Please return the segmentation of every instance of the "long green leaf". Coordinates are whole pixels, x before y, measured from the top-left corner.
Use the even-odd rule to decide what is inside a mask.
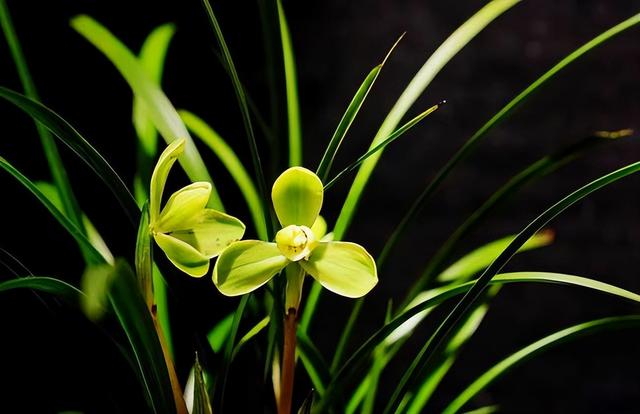
[[[287,112],[289,141],[289,166],[298,166],[302,165],[302,140],[298,96],[296,68],[292,42],[290,33],[285,14],[280,0],[276,0],[277,2],[279,25],[283,56],[284,70],[286,90]]]
[[[500,290],[502,286],[492,286],[488,293],[485,303],[475,309],[457,332],[448,343],[446,349],[446,357],[439,363],[437,367],[429,372],[425,374],[426,379],[418,388],[410,402],[407,409],[407,414],[418,414],[424,411],[424,407],[428,402],[442,380],[446,375],[456,359],[461,350],[462,346],[471,339],[481,324],[489,310],[489,303],[497,294]]]
[[[85,214],[81,213],[81,218],[86,230],[86,237],[97,251],[101,254],[107,263],[114,264],[115,260],[111,252],[106,243],[96,228]],[[57,187],[47,182],[41,181],[37,181],[33,183],[40,191],[58,210],[62,211],[63,207],[62,200]]]
[[[224,407],[224,400],[227,380],[231,363],[233,362],[233,352],[241,320],[242,320],[246,306],[251,295],[243,295],[234,314],[229,335],[226,339],[226,343],[224,353],[224,357],[220,376],[221,382],[217,389],[217,411],[223,411]]]
[[[383,122],[372,142],[370,148],[374,148],[389,136],[394,131],[408,111],[443,67],[469,42],[490,23],[496,18],[516,4],[520,0],[493,0],[485,6],[451,34],[429,58],[407,86]],[[354,214],[363,191],[383,152],[378,152],[364,162],[359,169],[338,217],[334,230],[334,236],[336,240],[342,239],[345,234]],[[314,283],[310,292],[300,326],[307,330],[313,314],[317,305],[322,290],[319,283]]]
[[[586,43],[564,58],[521,92],[501,109],[465,142],[461,148],[449,159],[414,202],[406,214],[394,230],[387,243],[386,249],[390,249],[396,245],[397,240],[421,210],[455,166],[467,157],[486,134],[503,121],[521,104],[525,102],[528,97],[557,75],[560,71],[596,47],[620,33],[640,23],[640,14],[637,14],[606,31]]]
[[[403,34],[394,44],[385,57],[383,61],[371,70],[354,95],[340,121],[325,151],[317,169],[316,174],[326,184],[331,167],[339,148],[369,93],[373,85],[377,79],[382,68],[390,55],[405,34]]]
[[[207,14],[209,21],[223,56],[227,71],[229,73],[239,106],[249,146],[260,192],[265,200],[269,200],[263,168],[258,150],[250,114],[245,93],[230,52],[218,21],[208,0],[202,0],[203,5]],[[268,209],[264,209],[265,222],[269,226],[270,220]]]
[[[379,64],[371,70],[356,92],[340,121],[328,145],[318,166],[316,173],[325,183],[338,150],[356,116],[379,74],[383,64]]]
[[[377,145],[370,149],[368,151],[346,167],[324,186],[325,190],[330,187],[345,174],[353,170],[367,160],[367,159],[383,149],[405,133],[419,122],[434,112],[446,102],[442,100],[442,102],[429,108],[393,132],[392,134]]]
[[[576,325],[554,333],[535,342],[523,348],[496,364],[473,382],[444,409],[443,414],[453,414],[457,412],[478,393],[512,369],[541,353],[567,342],[592,334],[617,329],[635,328],[640,326],[640,315],[629,315],[599,319]]]
[[[407,322],[410,318],[455,296],[469,292],[479,280],[475,280],[461,284],[439,288],[439,292],[403,312],[373,334],[365,343],[360,346],[342,366],[328,386],[324,396],[320,403],[318,408],[325,408],[331,406],[341,393],[345,392],[350,379],[369,358],[372,351],[400,326]],[[500,285],[514,283],[531,283],[562,284],[590,289],[640,303],[640,295],[634,293],[606,283],[587,278],[564,274],[536,272],[503,273],[488,281],[488,285]]]
[[[52,277],[29,276],[0,282],[0,292],[18,289],[30,289],[55,295],[63,298],[68,301],[77,303],[78,299],[84,295],[80,290],[66,282]]]
[[[65,120],[45,106],[9,89],[0,86],[0,97],[5,99],[42,124],[66,145],[74,151],[105,183],[114,194],[132,223],[137,223],[139,210],[133,197],[122,180],[104,158]]]
[[[111,305],[127,337],[137,363],[142,380],[146,399],[153,413],[176,413],[176,404],[173,398],[173,392],[162,348],[151,316],[143,298],[133,272],[126,262],[118,260],[114,269],[114,277],[109,297]]]
[[[172,24],[163,24],[152,31],[145,40],[139,54],[139,60],[140,64],[145,71],[150,80],[160,86],[164,68],[164,64],[169,45],[175,32],[175,26]],[[141,147],[144,151],[147,157],[151,158],[155,157],[157,150],[157,130],[152,119],[148,114],[144,104],[139,96],[134,96],[132,115],[133,124],[137,134]]]
[[[136,57],[130,50],[102,25],[87,15],[81,15],[72,19],[71,26],[106,56],[115,66],[127,82],[135,95],[144,103],[147,113],[167,143],[183,138],[186,140],[185,149],[179,160],[184,170],[192,181],[205,181],[214,184],[194,143],[172,104],[157,84],[152,81]],[[223,205],[215,188],[213,186],[208,206],[223,211]]]
[[[319,351],[308,336],[304,332],[298,331],[297,336],[298,343],[297,350],[306,371],[309,376],[316,391],[321,395],[325,392],[326,386],[331,377],[326,362]]]
[[[585,138],[548,156],[541,158],[524,169],[510,179],[494,193],[459,226],[446,240],[432,257],[424,270],[414,283],[401,307],[413,299],[417,292],[424,289],[449,258],[460,240],[473,229],[493,210],[504,203],[515,193],[531,182],[552,172],[581,155],[587,150],[599,144],[612,141],[612,137],[618,138],[628,136],[629,130],[625,133],[619,131],[609,133],[609,138],[606,137],[604,132],[595,133],[594,136]],[[391,237],[377,260],[378,267],[382,266],[393,245],[399,239]]]
[[[215,154],[219,158],[238,186],[248,206],[253,219],[258,237],[263,240],[267,240],[268,236],[267,228],[261,199],[251,178],[233,150],[224,140],[219,134],[200,118],[188,111],[182,110],[178,112],[187,127],[196,137],[201,139]]]
[[[47,209],[54,217],[87,253],[87,259],[90,264],[97,264],[104,263],[105,259],[93,246],[80,229],[79,229],[48,199],[46,195],[41,192],[36,185],[32,182],[5,159],[0,156],[0,167],[11,175],[21,184],[33,194]]]
[[[516,4],[519,0],[493,0],[485,6],[450,35],[425,63],[410,82],[385,119],[373,140],[371,148],[375,147],[394,131],[404,116],[443,67],[468,43],[483,29],[496,18]],[[345,232],[354,213],[362,192],[382,153],[379,152],[363,163],[350,190],[334,229],[337,239],[341,239]]]
[[[219,353],[222,349],[224,344],[227,339],[233,323],[234,315],[235,314],[231,313],[217,323],[210,331],[207,336],[207,339],[210,346],[214,353]]]
[[[36,120],[35,124],[53,180],[58,191],[61,195],[62,211],[79,230],[85,231],[81,214],[76,198],[73,192],[65,169],[61,159],[54,139],[49,130]],[[5,0],[0,0],[0,25],[1,25],[15,64],[26,96],[36,101],[40,100],[34,83],[32,78],[18,38],[12,23],[12,20],[8,9]],[[86,259],[87,252],[81,250]]]
[[[271,318],[267,316],[264,318],[255,325],[238,341],[233,350],[231,358],[233,360],[245,344],[258,334],[266,327],[268,326]]]
[[[479,271],[490,265],[498,256],[514,239],[516,235],[512,235],[494,241],[480,247],[470,252],[452,264],[437,277],[439,282],[465,281]],[[521,252],[549,245],[554,240],[554,232],[550,230],[546,230],[537,233],[528,240],[524,244],[518,251]]]
[[[640,162],[636,162],[597,179],[570,194],[546,210],[523,229],[509,245],[481,275],[473,286],[449,314],[422,348],[402,378],[392,397],[386,407],[385,412],[389,412],[397,407],[408,386],[412,385],[415,378],[426,366],[437,352],[445,340],[449,338],[454,327],[479,299],[482,293],[491,280],[513,256],[526,241],[550,221],[566,209],[592,193],[620,179],[640,171]]]

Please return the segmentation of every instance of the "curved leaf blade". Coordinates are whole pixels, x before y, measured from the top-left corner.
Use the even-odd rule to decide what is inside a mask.
[[[492,367],[474,381],[444,409],[443,414],[452,414],[456,413],[479,392],[504,375],[510,370],[538,355],[559,345],[591,334],[618,329],[634,328],[640,326],[640,316],[636,315],[628,316],[612,317],[599,319],[579,324],[554,333],[539,340],[523,348],[504,359]]]
[[[192,181],[205,181],[212,184],[212,191],[208,206],[223,211],[223,206],[212,180],[194,143],[172,104],[158,85],[151,80],[134,54],[107,29],[91,17],[85,15],[81,15],[71,19],[71,26],[91,43],[111,61],[127,82],[135,95],[141,99],[149,116],[167,143],[183,138],[186,140],[184,152],[179,160],[184,170]]]
[[[458,323],[478,301],[482,293],[491,280],[513,256],[526,241],[550,221],[569,207],[581,200],[590,194],[625,177],[640,171],[640,162],[636,162],[599,178],[593,181],[570,194],[546,210],[523,229],[509,245],[483,273],[460,301],[439,326],[431,337],[425,344],[404,375],[385,409],[386,414],[401,402],[400,396],[404,394],[409,384],[413,383],[416,377],[432,359],[441,346],[451,335],[453,329]]]
[[[233,150],[218,133],[203,120],[191,112],[184,110],[180,110],[179,114],[186,126],[195,136],[203,141],[214,153],[218,157],[234,180],[239,188],[249,208],[259,238],[266,241],[268,237],[266,222],[261,199],[251,178]]]
[[[104,257],[96,249],[86,237],[81,230],[76,227],[47,197],[47,196],[40,191],[38,187],[25,176],[5,159],[0,156],[0,167],[11,175],[22,185],[33,194],[76,241],[87,254],[87,259],[90,264],[100,264],[106,261]]]
[[[329,407],[344,389],[349,380],[368,359],[372,351],[400,326],[416,315],[443,302],[448,299],[469,292],[479,279],[456,285],[439,288],[439,292],[400,314],[373,334],[367,341],[360,346],[342,366],[327,387],[327,391],[319,403],[319,408]],[[640,303],[640,295],[618,287],[591,279],[572,275],[538,272],[518,272],[498,275],[489,281],[488,285],[500,285],[512,283],[533,283],[560,284],[590,289]]]
[[[389,247],[385,249],[384,256],[388,255],[388,250],[396,244],[397,240],[404,232],[408,225],[417,215],[453,169],[473,151],[481,139],[491,130],[503,121],[520,105],[525,102],[528,97],[557,75],[560,71],[599,45],[628,29],[640,23],[640,14],[637,14],[604,32],[580,47],[564,58],[521,92],[501,109],[465,142],[461,148],[455,153],[439,171],[415,201],[393,232],[388,241]]]

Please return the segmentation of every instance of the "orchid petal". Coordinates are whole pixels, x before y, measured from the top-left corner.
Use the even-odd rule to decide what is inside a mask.
[[[220,254],[216,262],[213,273],[213,279],[214,283],[221,293],[227,296],[235,296],[248,293],[258,288],[269,281],[273,276],[279,272],[290,262],[280,252],[275,243],[252,240],[244,240],[232,244]]]
[[[374,259],[363,247],[355,243],[343,242],[320,242],[314,250],[308,260],[302,260],[298,262],[304,269],[308,273],[327,289],[343,296],[354,298],[364,296],[378,283],[377,271]]]
[[[190,221],[205,208],[211,193],[211,184],[207,182],[197,182],[184,187],[172,194],[162,211],[154,227],[156,231],[166,233],[170,232],[178,228],[184,228],[184,223]]]
[[[210,259],[201,253],[195,248],[189,244],[172,236],[161,233],[155,233],[154,238],[159,247],[163,250],[169,260],[178,268],[189,275],[195,277],[201,277],[205,275],[209,268]]]
[[[160,156],[152,174],[150,185],[150,219],[152,224],[158,218],[165,184],[170,170],[172,166],[184,150],[186,140],[182,139],[172,141],[165,149]]]
[[[245,226],[239,219],[212,209],[203,209],[195,214],[183,223],[184,227],[175,229],[171,231],[170,235],[189,244],[197,250],[203,255],[209,258],[215,257],[223,250],[232,243],[242,238],[245,230]]]

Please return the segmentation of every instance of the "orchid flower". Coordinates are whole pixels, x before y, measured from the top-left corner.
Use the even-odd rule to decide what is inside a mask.
[[[207,182],[195,182],[177,191],[171,195],[164,207],[160,209],[164,188],[170,169],[184,149],[185,140],[174,140],[162,153],[151,176],[149,209],[150,219],[150,231],[155,241],[174,265],[192,277],[203,277],[208,271],[211,258],[215,257],[226,247],[243,236],[246,227],[239,219],[213,209],[206,208],[211,192],[211,184]]]
[[[343,296],[354,298],[363,296],[375,286],[378,280],[375,262],[369,253],[360,245],[347,242],[321,240],[323,221],[319,216],[323,200],[323,184],[316,174],[302,167],[292,167],[281,174],[274,183],[271,194],[274,208],[282,229],[277,232],[274,242],[251,240],[244,240],[232,244],[222,252],[215,265],[213,273],[213,281],[222,294],[229,296],[242,295],[257,289],[285,268],[287,279],[286,311],[298,308],[304,275],[309,274],[325,288]]]

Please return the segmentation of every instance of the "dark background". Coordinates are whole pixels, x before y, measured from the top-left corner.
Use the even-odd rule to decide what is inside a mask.
[[[67,25],[70,18],[79,13],[90,13],[135,51],[151,29],[164,22],[174,22],[178,29],[168,55],[163,87],[176,107],[189,109],[207,120],[250,166],[248,148],[231,86],[215,56],[215,42],[199,1],[179,2],[64,1],[8,0],[15,25],[42,101],[74,125],[130,183],[135,163],[130,89],[106,59]],[[387,150],[369,185],[347,238],[362,243],[376,256],[393,227],[429,179],[473,132],[516,94],[574,48],[640,10],[638,1],[544,1],[525,1],[495,21],[455,57],[430,86],[409,114],[414,114],[445,98],[450,103]],[[363,341],[381,322],[388,296],[400,300],[414,276],[455,227],[503,182],[530,163],[597,130],[640,128],[640,46],[638,29],[631,29],[593,52],[562,73],[500,127],[491,132],[470,159],[461,164],[420,217],[390,261],[367,304],[355,338]],[[304,166],[315,168],[335,126],[359,84],[402,32],[408,32],[390,59],[351,130],[335,165],[342,166],[364,152],[389,108],[432,51],[484,2],[414,1],[285,2],[297,59],[304,141]],[[0,296],[0,403],[20,407],[19,412],[77,409],[89,412],[130,412],[145,407],[135,379],[108,340],[73,311],[51,299],[20,291]],[[627,330],[590,338],[555,349],[522,366],[482,393],[472,406],[499,404],[504,413],[554,412],[633,413],[640,402],[638,332]],[[518,256],[507,269],[563,272],[596,278],[639,293],[640,177],[630,177],[588,198],[551,223],[558,236],[552,247]],[[564,327],[594,318],[638,312],[638,306],[585,291],[557,286],[520,285],[506,287],[495,301],[483,325],[436,394],[431,409],[437,411],[476,376],[510,352]],[[82,261],[72,240],[24,189],[2,173],[0,246],[38,275],[53,275],[76,283],[82,272]],[[519,193],[510,206],[496,214],[463,242],[458,253],[519,230],[543,209],[577,187],[609,171],[638,160],[640,147],[636,137],[604,146]],[[176,273],[160,258],[170,282],[176,335],[184,345],[177,357],[180,375],[187,375],[193,348],[202,347],[201,336],[238,302],[218,295],[208,277],[198,281]],[[264,70],[265,58],[255,1],[214,3],[244,83],[265,114],[270,114],[270,97]],[[134,234],[107,189],[68,149],[60,150],[82,206],[117,255],[131,257]],[[46,164],[31,120],[5,102],[0,102],[0,153],[33,179],[48,179]],[[262,387],[252,351],[240,356],[231,380],[229,401],[240,401],[237,411],[263,411],[259,401],[271,401],[270,387]],[[325,293],[311,332],[328,360],[352,301]],[[241,218],[248,216],[239,193],[213,155],[201,148],[228,209]],[[417,348],[435,326],[427,323],[383,377],[381,398],[388,394]],[[20,91],[18,79],[4,41],[0,43],[0,84]],[[323,213],[331,223],[336,218],[349,185],[347,179],[327,194]],[[299,369],[297,399],[306,395],[308,383]],[[22,276],[27,273],[3,253],[2,260]],[[10,270],[2,268],[2,278],[13,277]],[[260,140],[267,164],[269,149]]]

